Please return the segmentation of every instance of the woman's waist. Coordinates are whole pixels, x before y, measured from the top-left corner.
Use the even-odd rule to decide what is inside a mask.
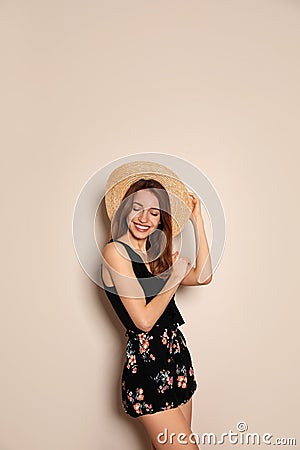
[[[175,331],[179,328],[181,324],[178,322],[174,322],[169,324],[163,323],[158,323],[153,326],[150,330],[146,331],[139,329],[133,330],[135,329],[127,329],[125,333],[125,335],[131,338],[133,338],[140,339],[141,335],[145,334],[146,335],[159,335],[166,329],[170,330]]]

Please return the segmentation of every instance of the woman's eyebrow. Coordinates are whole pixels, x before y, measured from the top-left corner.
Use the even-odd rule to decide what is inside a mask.
[[[133,204],[137,204],[142,207],[144,206],[140,203],[136,201],[134,201]],[[150,207],[150,209],[154,209],[159,211],[159,208],[154,207]]]

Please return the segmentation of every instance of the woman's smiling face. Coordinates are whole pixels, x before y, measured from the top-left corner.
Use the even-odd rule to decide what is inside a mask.
[[[155,229],[157,229],[161,219],[160,215],[159,202],[157,198],[154,193],[147,189],[143,189],[138,191],[133,194],[133,200],[132,209],[128,216],[128,227],[130,232],[138,239],[144,239],[148,237]]]

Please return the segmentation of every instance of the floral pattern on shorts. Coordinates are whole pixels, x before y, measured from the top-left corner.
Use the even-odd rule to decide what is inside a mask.
[[[169,370],[168,370],[162,369],[164,370],[160,370],[158,374],[154,377],[150,377],[158,383],[157,391],[160,393],[164,393],[167,389],[171,389],[173,386],[173,376],[171,376],[171,374]]]
[[[133,417],[138,417],[144,414],[150,414],[168,409],[174,408],[181,404],[185,403],[191,398],[197,387],[191,356],[184,337],[180,329],[175,326],[154,328],[148,332],[138,333],[130,332],[126,349],[126,359],[123,367],[122,378],[122,405],[126,413]]]
[[[181,368],[177,366],[176,371],[177,377],[177,381],[178,387],[185,388],[187,387],[187,371],[186,367],[181,367]],[[191,366],[189,369],[189,373],[191,373],[191,369],[193,370]]]
[[[146,332],[138,334],[139,342],[139,352],[145,362],[148,362],[152,360],[155,360],[155,356],[150,352],[150,342],[153,338],[153,336]]]
[[[143,414],[141,413],[146,412],[148,413],[153,412],[152,404],[149,404],[144,401],[143,402],[144,398],[143,389],[141,388],[136,388],[134,394],[131,390],[127,389],[126,391],[126,395],[129,402],[131,403],[136,414]],[[127,406],[126,402],[125,403]]]
[[[173,330],[168,330],[166,327],[162,336],[162,344],[166,346],[171,354],[174,353],[172,354],[180,353],[180,344],[178,340],[174,340],[175,335],[176,337],[176,332]]]

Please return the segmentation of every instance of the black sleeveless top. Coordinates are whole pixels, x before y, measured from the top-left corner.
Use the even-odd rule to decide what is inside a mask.
[[[112,238],[109,242],[118,242],[124,245],[127,251],[129,257],[132,263],[133,270],[144,291],[146,302],[147,305],[161,290],[166,282],[167,281],[152,274],[148,269],[140,255],[136,252],[126,243]],[[139,333],[143,332],[143,330],[139,329],[134,323],[122,302],[114,286],[107,286],[104,282],[102,272],[102,265],[101,263],[100,274],[104,289],[109,300],[116,313],[126,330],[132,330]],[[161,326],[166,327],[174,324],[183,325],[185,322],[175,302],[175,293],[162,314],[153,326]],[[156,295],[149,295],[153,293]]]

